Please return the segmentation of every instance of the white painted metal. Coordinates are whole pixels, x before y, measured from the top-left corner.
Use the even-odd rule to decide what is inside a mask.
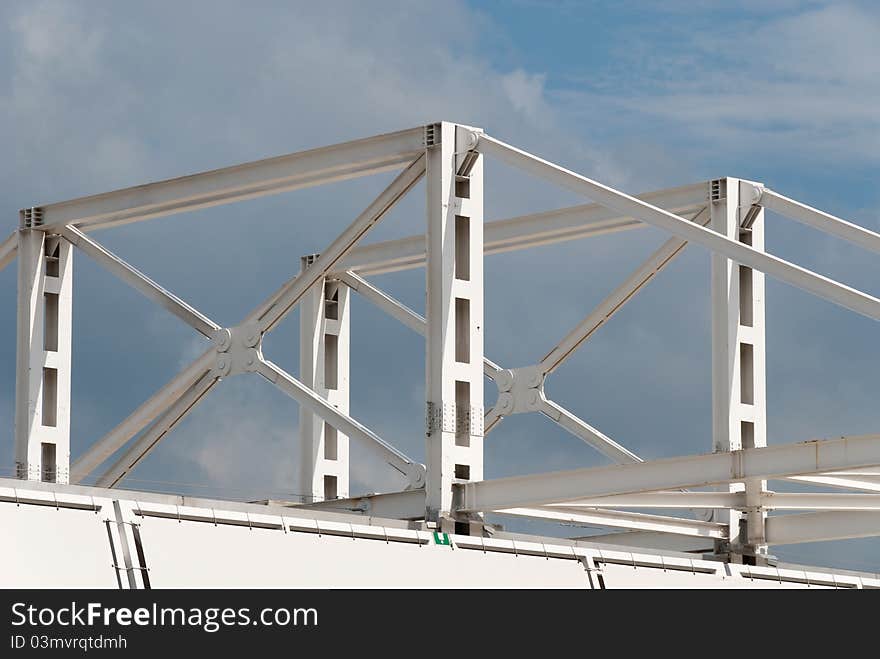
[[[641,458],[605,435],[603,433],[554,402],[546,399],[542,395],[539,404],[540,411],[549,418],[605,455],[619,463],[633,463],[642,462]]]
[[[300,376],[304,384],[321,396],[342,413],[349,414],[350,288],[338,280],[322,279],[308,291],[300,306]],[[303,407],[299,414],[300,476],[298,491],[306,502],[349,497],[349,438],[316,414]],[[302,271],[313,263],[314,257],[302,257]]]
[[[428,327],[426,339],[426,447],[427,464],[426,519],[440,523],[444,531],[452,531],[452,484],[456,481],[480,481],[483,477],[483,169],[482,158],[477,155],[466,172],[459,172],[465,154],[473,146],[471,130],[444,121],[434,128],[440,143],[429,147],[427,153],[427,221],[426,312]]]
[[[120,258],[75,228],[69,227],[61,230],[60,234],[69,242],[88,255],[100,265],[143,294],[149,299],[170,312],[208,338],[213,338],[214,332],[220,329],[220,326],[173,294],[169,292]]]
[[[549,505],[554,507],[577,508],[581,507],[596,508],[668,508],[672,509],[711,508],[746,508],[746,494],[741,492],[651,492],[644,493],[585,499]],[[816,493],[791,493],[765,492],[760,499],[760,506],[766,510],[880,510],[880,495],[872,494]]]
[[[817,485],[825,485],[836,488],[862,490],[868,492],[880,492],[880,482],[866,478],[836,476],[831,474],[818,474],[814,475],[809,475],[789,477],[787,480],[799,482],[804,482]]]
[[[263,305],[245,319],[241,325],[256,323],[261,332],[270,331],[299,301],[306,292],[334,269],[341,260],[424,175],[426,166],[423,154],[412,162],[320,255],[312,266],[302,273],[303,277],[296,276],[276,294],[267,305]]]
[[[763,207],[777,212],[788,218],[792,219],[877,253],[880,253],[880,235],[856,224],[851,223],[770,190],[759,185],[758,189],[760,196],[759,202]]]
[[[256,368],[257,372],[311,412],[319,415],[349,437],[363,440],[363,445],[372,450],[384,461],[409,480],[410,485],[414,487],[424,486],[425,472],[423,465],[417,463],[383,440],[368,429],[270,361],[261,359]]]
[[[694,555],[712,552],[714,547],[714,539],[672,534],[661,532],[631,531],[623,531],[619,532],[596,534],[574,538],[576,540],[594,543],[607,547],[635,549],[639,548],[651,551],[670,551],[686,553]]]
[[[422,336],[426,334],[426,322],[425,318],[410,308],[368,282],[354,272],[349,271],[337,275],[338,279],[352,290],[358,293],[393,318]]]
[[[768,544],[778,545],[872,537],[880,536],[880,511],[825,511],[819,512],[774,516],[768,518],[766,532]]]
[[[409,163],[424,150],[423,127],[398,132],[253,162],[116,191],[38,207],[42,214],[42,231],[52,231],[71,224],[80,228],[102,228],[304,188],[397,169]]]
[[[71,482],[79,483],[120,448],[172,405],[198,380],[211,370],[216,358],[216,350],[212,346],[197,359],[134,411],[123,421],[94,444],[81,456],[75,461],[71,468]]]
[[[715,252],[777,278],[787,283],[873,319],[880,320],[880,300],[772,255],[755,249],[692,223],[681,217],[570,171],[485,135],[480,135],[478,149],[482,152],[496,156],[507,163],[591,198],[609,208],[636,218],[696,244],[700,244]]]
[[[214,368],[220,376],[230,374],[233,356],[227,352],[231,348],[244,348],[246,353],[256,349],[260,342],[262,332],[267,331],[285,316],[301,298],[305,291],[319,280],[421,177],[424,172],[424,156],[420,156],[395,179],[340,237],[336,239],[303,278],[296,277],[282,287],[235,328],[218,333],[214,338],[218,346],[210,348],[194,362],[134,412],[116,428],[94,445],[73,466],[74,482],[79,482],[93,470],[166,409],[209,369]],[[233,334],[242,335],[243,347],[231,339]],[[257,357],[248,356],[251,371],[255,369]]]
[[[646,226],[643,222],[619,214],[598,204],[585,204],[484,223],[484,256],[630,230]],[[426,259],[425,236],[420,235],[361,246],[353,250],[343,261],[342,267],[366,276],[423,267]],[[637,198],[676,213],[690,214],[705,206],[708,200],[708,185],[706,182],[641,194]]]
[[[631,275],[607,297],[582,321],[565,336],[538,364],[545,375],[552,373],[584,342],[602,326],[661,271],[683,251],[688,241],[672,237],[659,248]],[[710,220],[704,208],[689,219],[704,226]]]
[[[420,520],[424,518],[425,512],[425,489],[410,489],[402,491],[368,495],[363,496],[316,502],[307,506],[311,509],[324,510],[358,514],[373,517],[403,520]]]
[[[746,493],[714,492],[662,491],[574,500],[538,507],[533,510],[566,510],[579,513],[584,510],[637,508],[642,509],[669,509],[746,508]],[[349,512],[380,517],[399,519],[421,519],[424,513],[424,490],[413,489],[396,492],[375,494],[315,503],[311,507],[320,509]],[[826,493],[791,493],[765,492],[761,498],[761,506],[766,510],[789,510],[794,511],[817,510],[880,511],[880,495],[872,494]],[[605,511],[617,516],[620,510]]]
[[[183,418],[216,384],[219,380],[211,373],[207,373],[197,381],[179,398],[136,440],[132,444],[119,459],[100,476],[96,480],[96,486],[111,488],[118,486],[121,481],[132,472],[135,468]]]
[[[762,505],[765,509],[784,510],[836,510],[865,511],[880,510],[880,495],[874,494],[829,493],[765,493],[762,497]]]
[[[470,127],[444,123],[23,211],[20,230],[0,245],[0,269],[19,256],[16,455],[20,478],[44,478],[48,461],[55,460],[54,476],[65,481],[69,455],[71,242],[124,281],[213,341],[206,352],[79,458],[70,475],[78,483],[137,435],[125,452],[98,478],[101,493],[117,485],[223,377],[256,371],[301,404],[303,492],[317,514],[351,513],[368,518],[381,513],[401,519],[439,522],[439,531],[465,531],[479,538],[459,537],[460,547],[485,550],[495,541],[479,514],[492,511],[558,521],[634,529],[611,537],[625,545],[662,545],[667,537],[698,541],[687,550],[705,549],[706,538],[719,541],[714,550],[736,561],[743,554],[763,556],[764,545],[874,535],[880,527],[878,495],[769,493],[764,478],[784,479],[880,493],[880,435],[766,448],[763,272],[875,319],[880,319],[880,300],[765,253],[763,242],[764,207],[879,253],[880,235],[770,191],[758,183],[730,178],[632,197],[511,147]],[[713,454],[647,462],[543,395],[544,379],[679,254],[689,241],[713,251]],[[224,329],[86,236],[86,231],[403,167],[403,171],[325,251],[235,326]],[[483,255],[637,228],[648,223],[675,234],[535,365],[506,370],[483,356]],[[349,291],[353,289],[426,338],[427,470],[375,435],[348,414]],[[540,412],[622,465],[483,481],[483,438],[506,414]],[[483,224],[482,151],[599,202]],[[359,248],[359,240],[427,173],[427,233]],[[349,498],[348,436],[360,440],[407,479],[408,491]],[[141,542],[131,521],[135,504],[114,498],[107,531],[120,585],[148,586],[148,572],[133,548]],[[301,382],[261,356],[261,338],[302,302]],[[364,280],[361,275],[414,268],[426,265],[426,319]],[[620,511],[625,508],[711,509],[726,516],[707,522]],[[482,415],[484,375],[495,381],[500,394],[495,405]],[[584,555],[577,559],[592,571],[608,559]],[[825,512],[765,517],[772,509]],[[726,492],[670,491],[724,485]],[[766,579],[758,567],[740,575],[735,578]],[[652,558],[641,558],[645,568],[657,571]],[[192,520],[203,521],[204,512],[192,511]]]
[[[427,330],[427,322],[424,317],[376,287],[355,273],[349,271],[336,276],[339,280],[400,322],[425,337]],[[491,379],[495,378],[502,368],[484,356],[483,361],[485,375]]]
[[[712,342],[713,451],[725,452],[767,446],[764,305],[764,274],[716,253],[712,255],[711,270]],[[741,228],[746,213],[750,208],[749,185],[733,178],[713,180],[713,198],[711,202],[711,228],[723,236],[764,251],[764,224],[763,209],[759,209],[750,219],[750,229]],[[729,525],[729,547],[735,559],[743,552],[753,556],[767,554],[764,539],[764,522],[766,515],[761,507],[761,496],[766,487],[766,481],[750,480],[743,483],[732,483],[724,488],[731,492],[746,492],[747,510],[715,510],[712,517]]]
[[[30,480],[46,480],[68,483],[70,468],[70,426],[73,257],[70,244],[58,236],[23,227],[18,233],[18,290],[15,425],[15,463],[18,476]]]
[[[557,506],[543,506],[545,507],[500,509],[494,512],[500,514],[588,526],[596,526],[614,528],[624,528],[641,531],[658,532],[691,536],[724,539],[728,538],[728,530],[725,524],[672,517],[619,511],[584,508],[575,509]]]
[[[740,508],[745,506],[745,497],[743,493],[661,491],[634,494],[630,494],[574,500],[556,504],[548,504],[552,507],[568,507],[635,508],[668,508],[672,509],[709,508]]]
[[[880,435],[875,434],[805,442],[651,461],[641,463],[579,469],[541,474],[494,479],[457,485],[457,508],[464,511],[485,511],[503,508],[530,507],[585,498],[661,490],[698,487],[755,479],[766,479],[860,467],[880,465]]]

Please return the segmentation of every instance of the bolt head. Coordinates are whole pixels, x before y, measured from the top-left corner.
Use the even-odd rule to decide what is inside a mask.
[[[226,328],[222,328],[215,333],[213,338],[215,345],[219,351],[226,351],[229,347],[231,343],[231,332]]]

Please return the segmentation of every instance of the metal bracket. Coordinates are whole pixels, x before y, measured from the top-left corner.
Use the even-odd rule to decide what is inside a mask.
[[[484,436],[484,411],[482,407],[460,406],[454,403],[448,403],[436,404],[429,401],[426,406],[426,435],[430,437],[439,432],[449,432],[462,433],[466,430],[470,436]]]
[[[500,372],[495,380],[499,390],[499,395],[495,408],[501,416],[520,413],[541,411],[541,403],[544,397],[543,389],[545,377],[538,364],[514,369],[506,369]]]
[[[761,201],[764,189],[761,185],[752,184],[746,181],[740,181],[740,205],[741,211],[747,208],[740,223],[741,230],[750,231],[762,208]]]
[[[256,325],[252,324],[220,329],[215,333],[213,339],[217,352],[217,357],[212,371],[216,377],[220,378],[245,372],[256,372],[262,358],[261,349],[262,335]]]

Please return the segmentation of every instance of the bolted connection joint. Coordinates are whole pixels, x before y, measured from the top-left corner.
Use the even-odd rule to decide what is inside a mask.
[[[407,477],[408,484],[405,489],[419,489],[424,487],[426,483],[426,471],[425,466],[420,463],[412,463],[407,468],[406,479]]]
[[[519,413],[540,411],[544,396],[543,391],[544,375],[538,365],[505,370],[496,375],[495,381],[499,389],[499,395],[494,409],[502,416]]]
[[[255,372],[262,360],[261,349],[261,340],[262,336],[258,328],[252,325],[229,328],[222,328],[215,333],[213,339],[217,352],[217,356],[214,367],[214,374],[218,377],[224,377],[244,372]]]

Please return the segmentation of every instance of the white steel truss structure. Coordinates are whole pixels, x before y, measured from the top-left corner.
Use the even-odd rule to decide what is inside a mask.
[[[19,228],[0,245],[0,269],[18,258],[18,327],[15,418],[15,457],[19,479],[116,487],[221,380],[246,371],[259,374],[300,404],[300,476],[307,500],[299,505],[423,522],[427,527],[463,535],[490,535],[484,512],[627,530],[613,535],[615,543],[663,547],[670,536],[734,562],[764,563],[771,545],[880,535],[880,434],[768,446],[766,417],[764,278],[765,274],[878,321],[880,299],[772,255],[764,249],[765,208],[880,254],[879,234],[785,197],[753,181],[729,177],[633,197],[506,144],[471,126],[442,122],[408,130],[21,211]],[[544,380],[685,249],[692,242],[712,251],[712,394],[713,408],[712,453],[648,462],[544,395]],[[400,173],[322,253],[303,256],[291,278],[234,327],[222,327],[91,239],[92,230],[393,170]],[[69,454],[71,357],[72,253],[74,247],[212,341],[203,354],[71,463]],[[483,356],[483,257],[491,254],[639,228],[651,224],[672,236],[533,366],[506,369]],[[426,339],[426,465],[416,462],[349,415],[349,336],[351,294],[361,295]],[[538,411],[618,464],[489,480],[483,479],[483,441],[507,415]],[[580,194],[592,203],[491,222],[483,220],[483,157],[491,157]],[[424,177],[427,191],[427,226],[411,237],[361,246],[364,236]],[[408,480],[403,492],[352,496],[349,485],[349,441],[360,442]],[[301,311],[300,380],[262,356],[262,338],[298,305]],[[374,274],[425,267],[427,311],[424,318],[366,280]],[[835,492],[794,494],[768,491],[767,479],[787,479],[837,488]],[[483,411],[484,376],[497,385],[497,400]],[[630,511],[626,509],[689,510],[697,519]],[[804,511],[793,515],[771,515],[776,510]]]

